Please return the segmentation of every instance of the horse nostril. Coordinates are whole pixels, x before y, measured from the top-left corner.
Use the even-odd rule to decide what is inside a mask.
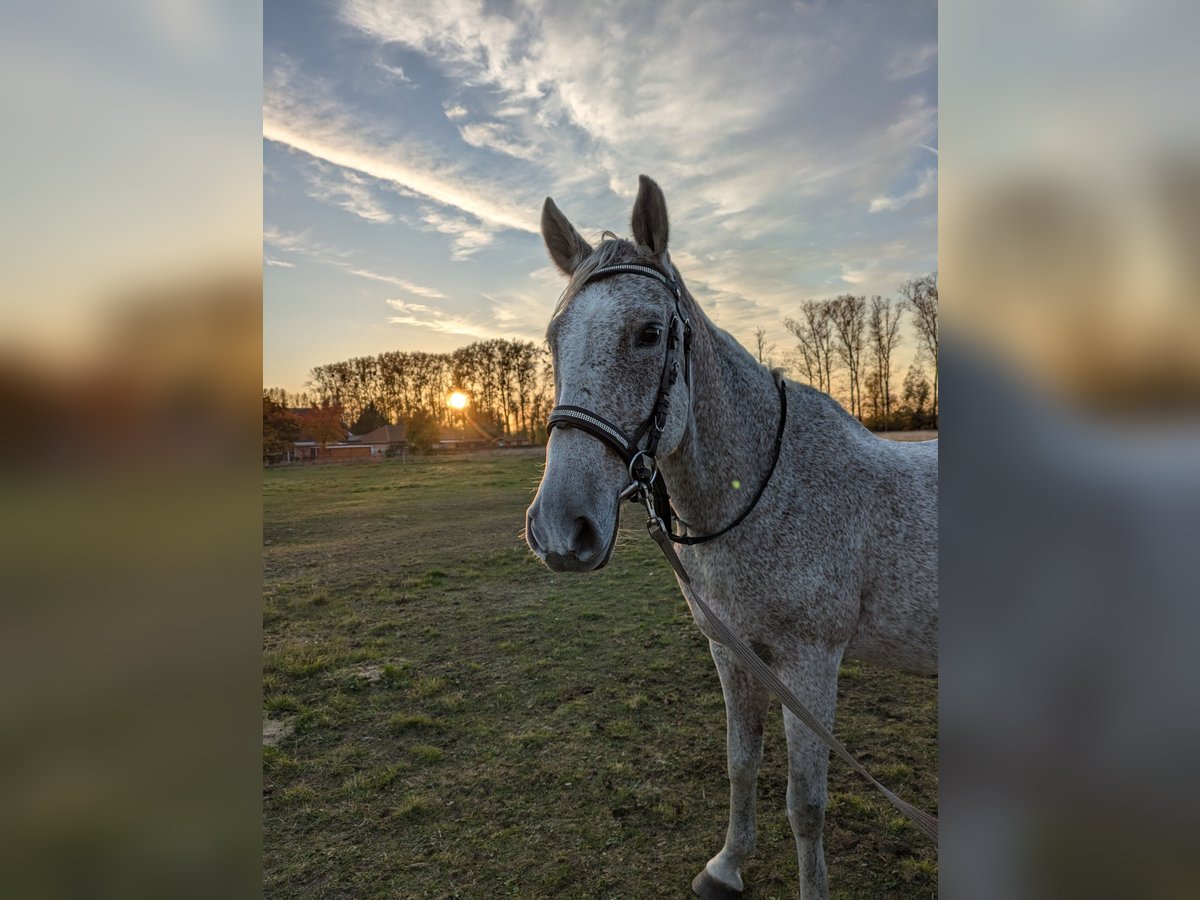
[[[580,562],[589,559],[602,550],[599,533],[589,518],[580,517],[575,520],[575,527],[571,541],[571,548]]]
[[[531,548],[536,552],[542,552],[544,549],[544,545],[538,537],[535,527],[535,514],[532,508],[527,512],[526,525],[526,538]]]

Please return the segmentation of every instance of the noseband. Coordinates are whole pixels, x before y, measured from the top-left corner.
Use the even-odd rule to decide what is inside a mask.
[[[756,506],[772,476],[779,457],[786,420],[786,395],[782,378],[778,379],[780,415],[770,467],[751,502],[731,523],[718,531],[704,535],[677,534],[672,527],[677,518],[673,512],[664,479],[658,470],[656,456],[659,443],[667,421],[671,389],[677,381],[682,367],[686,385],[691,386],[691,324],[681,307],[682,289],[674,278],[652,267],[634,264],[615,264],[598,268],[590,274],[581,286],[618,274],[632,274],[650,278],[665,286],[674,297],[674,309],[668,329],[667,347],[657,394],[650,414],[630,436],[615,423],[586,408],[569,405],[555,406],[548,419],[548,432],[557,427],[577,428],[599,439],[617,454],[627,466],[631,482],[621,491],[618,499],[644,503],[649,516],[647,528],[676,570],[688,580],[670,542],[688,545],[700,544],[723,535],[742,522]]]

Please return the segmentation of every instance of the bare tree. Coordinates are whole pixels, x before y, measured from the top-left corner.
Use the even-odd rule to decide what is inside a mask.
[[[773,360],[771,354],[775,351],[776,347],[775,343],[768,344],[766,341],[766,330],[760,326],[755,328],[756,357],[758,362],[768,368],[773,368]]]
[[[899,326],[904,307],[900,305],[893,307],[890,299],[875,296],[871,298],[868,322],[868,339],[874,356],[873,389],[878,396],[876,415],[881,414],[885,422],[890,419],[892,410],[891,375],[891,362],[893,353],[900,340]]]
[[[849,411],[858,418],[862,418],[861,386],[863,371],[863,358],[865,345],[866,297],[844,294],[834,299],[830,305],[830,320],[832,324],[837,353],[848,370],[850,395]]]
[[[822,391],[832,392],[833,342],[830,318],[830,301],[809,299],[803,302],[801,307],[802,319],[785,319],[785,327],[796,337],[800,365],[808,383]]]
[[[938,414],[938,299],[937,272],[909,281],[903,284],[900,289],[904,298],[903,305],[912,311],[919,344],[929,357],[933,370],[932,393],[932,412],[935,422]]]

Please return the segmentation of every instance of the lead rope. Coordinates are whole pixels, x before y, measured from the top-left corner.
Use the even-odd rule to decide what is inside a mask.
[[[761,659],[708,605],[693,587],[691,600],[701,612],[722,645],[732,651],[742,664],[754,674],[764,686],[778,697],[782,704],[813,731],[834,753],[883,794],[890,804],[903,815],[936,846],[938,842],[938,827],[937,818],[900,798],[868,772],[834,735],[823,725]],[[649,515],[647,530],[683,583],[691,587],[691,581],[672,544],[672,536],[656,510],[651,488],[647,483],[637,486]]]

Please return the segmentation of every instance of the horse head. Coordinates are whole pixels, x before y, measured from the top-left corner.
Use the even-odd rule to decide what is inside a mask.
[[[608,563],[615,541],[621,500],[639,466],[653,466],[653,458],[673,452],[685,435],[690,399],[687,365],[689,299],[667,253],[668,222],[665,198],[655,181],[642,175],[632,214],[633,242],[606,234],[595,249],[580,235],[549,197],[545,200],[540,228],[552,261],[569,280],[546,332],[553,360],[556,407],[547,446],[546,467],[536,496],[526,515],[526,539],[536,555],[555,571],[592,571]]]

